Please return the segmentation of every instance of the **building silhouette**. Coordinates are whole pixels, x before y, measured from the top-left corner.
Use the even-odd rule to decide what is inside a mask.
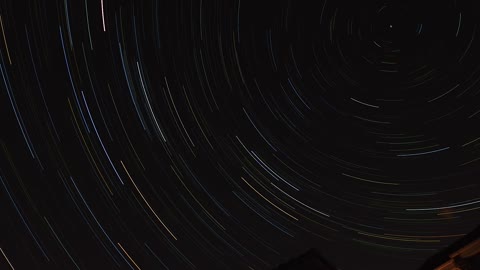
[[[419,270],[480,270],[480,226],[474,230],[427,260]]]
[[[426,260],[425,263],[417,270],[480,270],[480,225],[477,228],[452,244]],[[338,270],[329,261],[322,256],[318,250],[312,248],[297,257],[293,258],[286,262],[281,264],[272,270]],[[360,265],[358,269],[362,269]]]

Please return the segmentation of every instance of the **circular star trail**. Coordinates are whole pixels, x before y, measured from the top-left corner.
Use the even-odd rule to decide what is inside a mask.
[[[301,1],[278,1],[271,5],[248,1],[123,1],[103,0],[9,1],[0,2],[0,101],[1,107],[0,146],[0,264],[7,269],[270,269],[314,246],[341,269],[413,269],[438,250],[466,234],[479,223],[480,191],[477,178],[480,164],[480,84],[479,4],[474,1],[321,1],[315,4]]]

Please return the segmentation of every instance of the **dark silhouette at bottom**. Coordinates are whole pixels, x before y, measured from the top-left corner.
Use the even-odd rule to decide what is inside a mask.
[[[273,270],[338,270],[323,257],[318,250],[312,248],[306,252],[295,258],[294,258],[287,262],[280,265]]]

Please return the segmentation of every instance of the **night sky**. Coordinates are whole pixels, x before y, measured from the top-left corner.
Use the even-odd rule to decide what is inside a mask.
[[[0,269],[270,269],[314,247],[340,269],[414,269],[436,252],[466,234],[480,223],[480,28],[480,1],[361,1],[331,0],[313,1],[129,0],[0,0],[0,74]]]

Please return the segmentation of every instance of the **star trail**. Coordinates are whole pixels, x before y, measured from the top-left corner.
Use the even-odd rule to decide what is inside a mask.
[[[480,128],[480,60],[479,19],[480,2],[464,0],[432,1],[350,1],[344,0],[300,1],[134,0],[5,0],[0,2],[0,237],[0,269],[270,269],[314,246],[340,269],[415,269],[433,254],[466,234],[480,223]]]

